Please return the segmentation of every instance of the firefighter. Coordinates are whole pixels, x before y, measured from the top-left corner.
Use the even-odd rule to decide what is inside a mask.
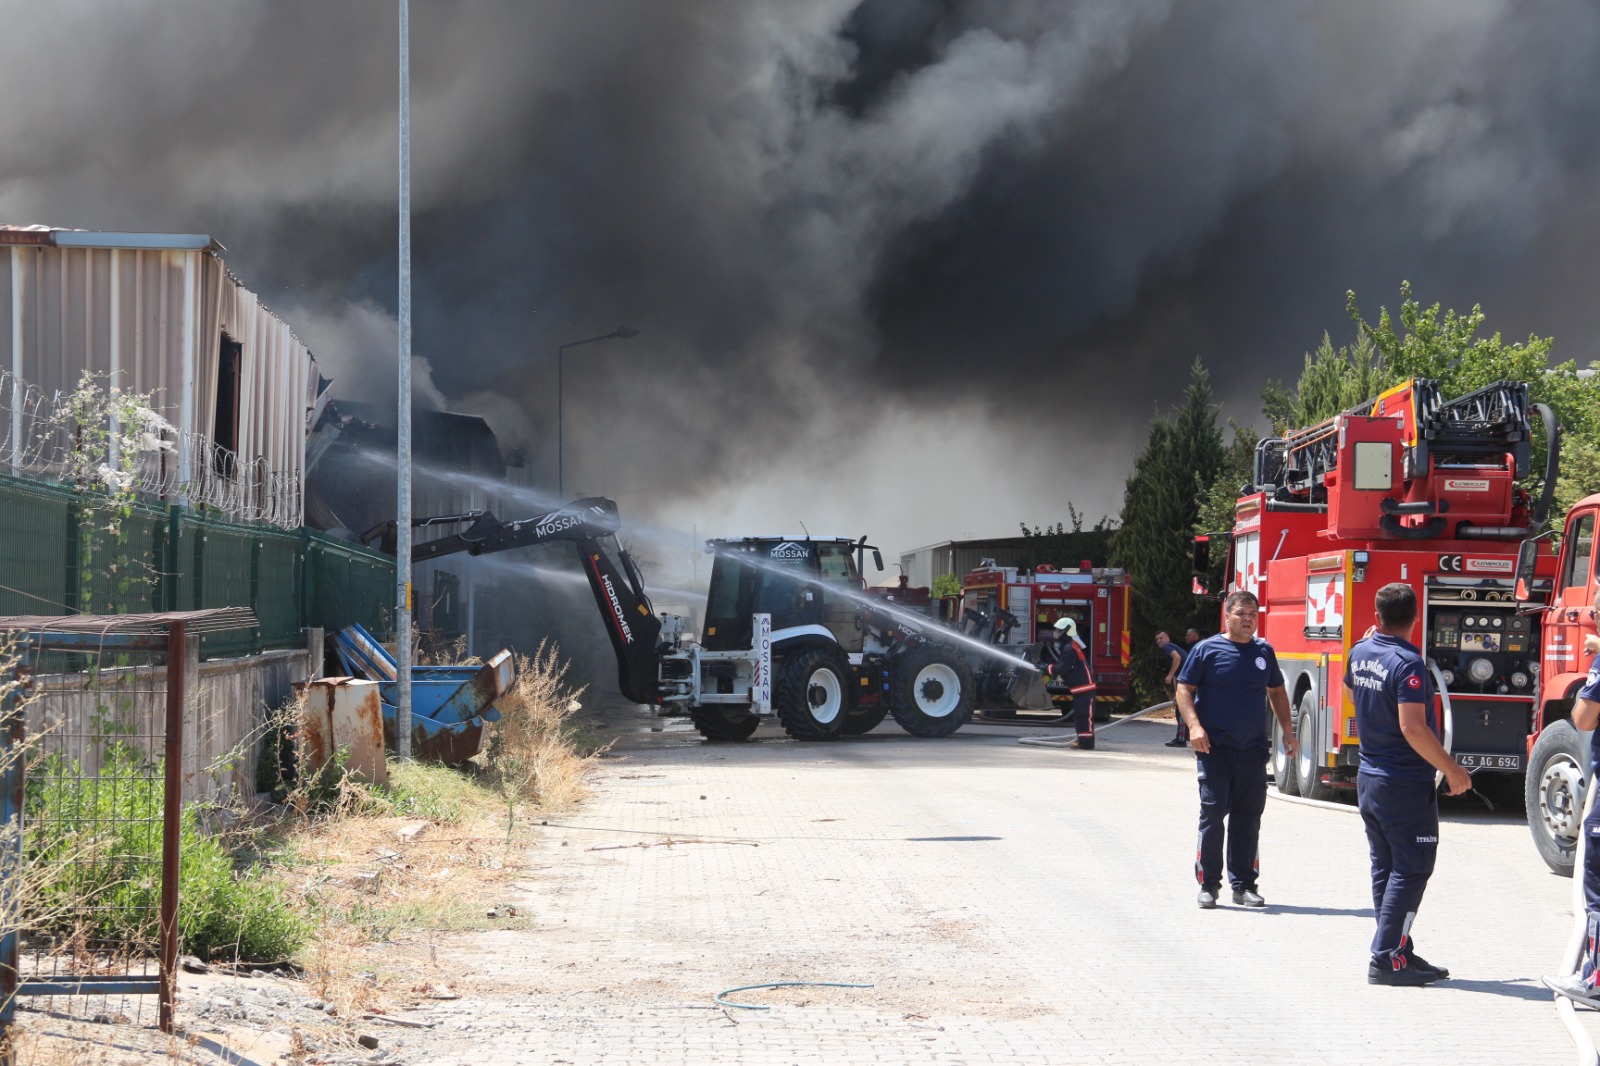
[[[1045,645],[1043,670],[1048,679],[1047,688],[1071,695],[1071,709],[1077,734],[1076,745],[1080,750],[1094,750],[1093,696],[1096,688],[1073,618],[1064,616],[1054,623],[1051,640]]]
[[[1409,933],[1434,866],[1438,847],[1439,822],[1435,772],[1443,772],[1450,796],[1470,790],[1471,778],[1440,744],[1434,713],[1434,690],[1421,652],[1409,641],[1418,616],[1416,592],[1410,584],[1394,581],[1375,594],[1376,630],[1350,648],[1344,682],[1355,708],[1361,760],[1357,779],[1358,805],[1369,843],[1376,926],[1368,969],[1368,983],[1395,986],[1419,986],[1449,977],[1448,970],[1428,963],[1415,952]]]
[[[1583,886],[1586,914],[1586,932],[1576,974],[1557,977],[1545,976],[1544,983],[1558,993],[1586,1006],[1600,1007],[1600,803],[1597,803],[1584,820],[1582,830],[1584,838]],[[1578,692],[1571,715],[1571,724],[1580,731],[1595,730],[1600,724],[1600,657],[1592,662],[1585,685]],[[1590,743],[1590,781],[1600,769],[1600,731],[1596,731]],[[1600,618],[1600,586],[1597,586],[1590,617]],[[1592,654],[1597,650],[1594,635],[1585,635],[1585,652]]]
[[[1166,674],[1163,683],[1168,699],[1176,705],[1176,692],[1175,679],[1186,657],[1186,650],[1173,643],[1166,631],[1158,631],[1154,637],[1158,648],[1168,661]],[[1188,728],[1180,713],[1175,715],[1177,722],[1177,733],[1173,740],[1166,742],[1167,747],[1186,747],[1188,743]]]
[[[1240,590],[1229,595],[1224,603],[1225,632],[1204,640],[1191,650],[1177,678],[1177,702],[1195,752],[1200,800],[1199,833],[1195,870],[1200,889],[1196,900],[1201,909],[1214,909],[1218,901],[1226,842],[1227,866],[1234,904],[1252,909],[1266,906],[1258,890],[1258,850],[1260,822],[1267,798],[1266,772],[1269,744],[1262,704],[1269,702],[1285,733],[1285,745],[1293,757],[1294,743],[1284,679],[1271,646],[1255,635],[1259,606],[1254,594]]]

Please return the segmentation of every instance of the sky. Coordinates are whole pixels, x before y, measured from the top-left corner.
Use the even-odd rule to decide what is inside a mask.
[[[568,492],[614,496],[624,517],[705,536],[762,533],[868,534],[891,553],[944,539],[1016,534],[1018,527],[1114,513],[1151,416],[1177,402],[1197,357],[1209,368],[1222,417],[1253,423],[1267,378],[1292,378],[1325,331],[1348,343],[1347,289],[1373,318],[1408,279],[1421,299],[1464,309],[1478,302],[1506,337],[1554,336],[1557,358],[1589,362],[1600,319],[1591,279],[1600,273],[1600,7],[1581,0],[1096,0],[458,0],[412,0],[411,55],[415,397],[420,405],[483,415],[547,485],[555,485],[557,346],[630,326],[640,334],[567,351],[563,411]],[[10,46],[0,70],[0,222],[94,229],[209,233],[227,246],[229,267],[307,341],[342,396],[393,404],[396,374],[396,4],[382,0],[0,0]]]

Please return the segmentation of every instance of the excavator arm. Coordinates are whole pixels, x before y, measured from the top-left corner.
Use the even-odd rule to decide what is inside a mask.
[[[620,690],[632,702],[655,705],[659,700],[657,638],[661,628],[636,565],[614,537],[620,526],[616,502],[603,498],[588,498],[531,518],[504,524],[488,511],[416,519],[412,526],[420,528],[465,523],[466,530],[413,546],[412,562],[419,562],[459,553],[477,555],[554,542],[573,543],[599,609],[618,662]],[[361,539],[393,554],[396,549],[395,523],[389,522],[365,533]]]

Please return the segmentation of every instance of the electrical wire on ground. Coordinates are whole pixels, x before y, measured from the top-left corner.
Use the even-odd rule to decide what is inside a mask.
[[[873,984],[830,982],[814,982],[797,981],[764,983],[742,986],[725,990],[714,997],[714,1001],[720,1006],[751,1010],[770,1010],[770,1006],[739,1003],[724,1000],[725,996],[744,991],[759,989],[772,989],[784,987],[829,987],[852,988],[874,988]]]

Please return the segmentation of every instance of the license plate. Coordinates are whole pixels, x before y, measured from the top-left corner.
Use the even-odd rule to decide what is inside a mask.
[[[1521,770],[1523,765],[1522,756],[1514,754],[1455,753],[1454,757],[1457,763],[1464,768],[1471,769]]]

